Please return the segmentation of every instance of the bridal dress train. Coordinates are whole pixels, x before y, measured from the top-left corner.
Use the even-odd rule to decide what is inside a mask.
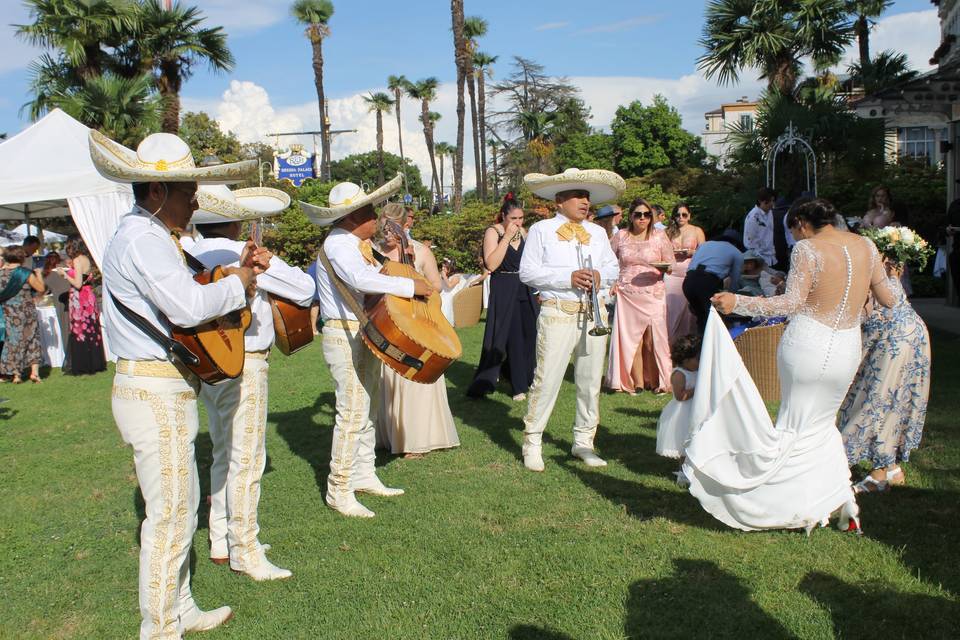
[[[860,311],[871,288],[880,304],[889,305],[891,298],[875,246],[865,239],[844,233],[847,243],[800,240],[793,252],[786,294],[769,299],[737,296],[736,313],[751,316],[790,315],[790,321],[779,346],[777,358],[781,384],[781,407],[774,424],[718,313],[711,309],[701,353],[699,377],[692,408],[694,424],[683,469],[689,481],[691,494],[699,500],[704,509],[726,525],[743,530],[810,528],[826,520],[838,507],[856,507],[843,442],[836,425],[836,414],[861,361]]]

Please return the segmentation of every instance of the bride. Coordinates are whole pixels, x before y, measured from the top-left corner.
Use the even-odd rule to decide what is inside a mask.
[[[871,292],[878,303],[888,308],[894,303],[876,247],[866,238],[833,228],[836,209],[822,198],[798,206],[787,215],[787,224],[797,243],[791,254],[791,267],[784,296],[756,298],[723,292],[711,299],[719,312],[753,316],[789,316],[790,321],[779,346],[777,358],[783,396],[775,426],[771,424],[753,383],[751,392],[738,394],[736,403],[715,402],[713,413],[691,438],[684,470],[691,483],[690,490],[708,512],[729,526],[745,530],[806,528],[808,532],[818,524],[826,525],[831,512],[841,507],[839,528],[859,530],[858,511],[841,436],[836,427],[836,415],[861,361],[860,315]],[[719,342],[730,339],[724,331]],[[713,317],[715,329],[720,318]]]

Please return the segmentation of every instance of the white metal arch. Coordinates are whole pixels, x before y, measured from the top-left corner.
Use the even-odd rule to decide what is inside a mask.
[[[767,186],[774,190],[776,183],[776,162],[779,155],[784,152],[793,153],[798,146],[804,157],[806,175],[807,191],[817,196],[817,177],[816,156],[812,147],[806,139],[799,134],[791,121],[784,133],[777,138],[768,153],[766,161],[766,178]]]

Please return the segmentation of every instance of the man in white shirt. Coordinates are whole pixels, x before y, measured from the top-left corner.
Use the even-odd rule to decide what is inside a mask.
[[[619,274],[618,260],[612,252],[606,231],[598,225],[585,221],[591,201],[603,202],[614,199],[623,193],[626,184],[617,174],[607,171],[569,169],[563,173],[553,176],[530,174],[523,179],[537,196],[556,200],[559,210],[555,217],[532,224],[527,237],[519,274],[520,280],[540,292],[541,308],[537,325],[537,362],[524,422],[523,458],[525,466],[532,471],[543,471],[542,436],[554,406],[568,364],[573,354],[577,402],[572,453],[590,466],[603,466],[607,463],[594,453],[594,439],[599,421],[599,396],[607,342],[606,335],[591,335],[596,315],[593,309],[590,292],[593,287],[609,287]]]
[[[323,353],[335,384],[336,410],[326,502],[332,508],[347,516],[371,518],[376,514],[356,500],[355,493],[360,492],[387,497],[402,495],[404,490],[386,487],[375,473],[375,432],[373,419],[376,414],[383,365],[365,345],[360,336],[360,325],[351,304],[342,296],[334,278],[338,279],[349,291],[355,303],[362,306],[364,294],[390,294],[406,298],[429,295],[434,289],[426,280],[389,276],[380,273],[380,265],[373,256],[369,241],[376,232],[377,218],[374,205],[385,200],[402,186],[402,173],[369,195],[353,183],[340,183],[330,191],[328,208],[300,202],[301,209],[316,225],[335,225],[324,241],[317,265],[317,283],[323,327],[322,334]],[[328,273],[327,260],[335,274]]]
[[[180,362],[168,360],[168,351],[159,339],[171,336],[171,326],[194,327],[247,305],[247,291],[267,265],[262,251],[246,250],[254,267],[227,267],[220,281],[201,286],[193,278],[177,238],[195,210],[197,182],[235,182],[257,167],[254,161],[196,169],[188,145],[172,134],[152,134],[132,152],[95,131],[90,134],[91,157],[101,174],[116,181],[132,183],[136,208],[122,219],[105,252],[102,267],[105,292],[103,312],[108,343],[118,358],[112,394],[113,414],[124,441],[133,448],[137,477],[145,504],[145,519],[140,530],[139,591],[141,640],[178,640],[184,633],[215,628],[233,616],[229,606],[203,613],[193,599],[190,586],[190,550],[197,523],[199,492],[194,446],[198,428],[197,395],[201,381]],[[159,334],[156,340],[136,323],[147,322]]]
[[[309,306],[316,288],[314,280],[300,269],[286,264],[280,257],[270,255],[268,270],[256,277],[257,291],[250,303],[252,321],[244,335],[245,353],[243,373],[237,378],[201,387],[201,397],[207,409],[212,450],[209,526],[210,558],[216,564],[229,564],[233,571],[247,575],[257,581],[283,579],[293,575],[289,570],[277,567],[266,558],[264,546],[259,543],[258,507],[262,474],[265,468],[269,357],[275,338],[274,321],[270,295],[278,296],[303,307]],[[290,197],[282,191],[266,188],[230,190],[223,186],[204,186],[198,193],[199,210],[193,215],[193,222],[203,237],[194,244],[191,253],[209,269],[219,265],[237,266],[246,244],[239,240],[243,221],[281,213],[290,203]]]
[[[772,213],[775,200],[775,192],[764,186],[758,192],[756,204],[746,216],[744,226],[744,246],[754,251],[764,259],[766,263],[771,265],[776,263],[776,252],[774,238],[774,230],[775,226]]]

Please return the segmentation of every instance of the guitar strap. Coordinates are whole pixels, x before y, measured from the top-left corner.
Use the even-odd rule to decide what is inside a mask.
[[[424,366],[422,361],[408,354],[389,341],[369,319],[362,307],[353,294],[334,269],[321,244],[318,256],[332,282],[333,282],[341,297],[350,309],[357,317],[361,330],[370,342],[378,349],[391,358],[419,371]]]

